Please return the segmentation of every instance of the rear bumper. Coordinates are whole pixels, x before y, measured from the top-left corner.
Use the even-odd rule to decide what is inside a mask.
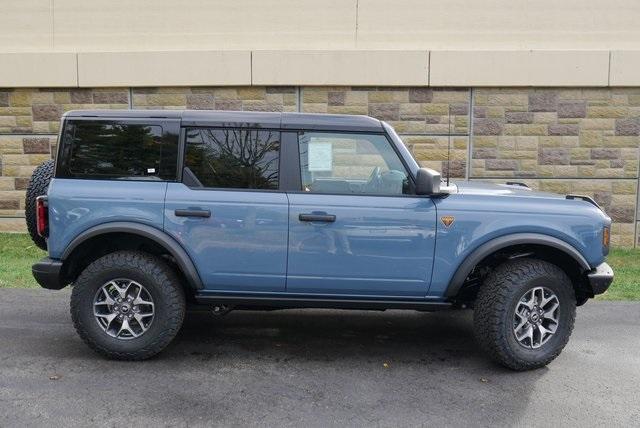
[[[614,275],[612,268],[606,263],[603,263],[594,268],[586,275],[594,295],[602,294],[607,290],[613,281]]]
[[[67,284],[63,281],[62,272],[62,261],[49,258],[44,258],[32,266],[32,274],[40,286],[47,289],[58,290],[64,288]]]

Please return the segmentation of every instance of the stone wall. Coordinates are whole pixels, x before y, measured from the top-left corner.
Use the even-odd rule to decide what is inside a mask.
[[[638,235],[636,231],[640,129],[640,88],[568,89],[509,89],[493,88],[471,89],[447,89],[415,87],[248,87],[49,89],[0,89],[0,217],[20,216],[24,207],[24,190],[33,168],[54,153],[60,117],[65,110],[88,108],[210,109],[260,111],[297,111],[323,113],[367,114],[384,120],[392,124],[421,164],[446,172],[449,164],[452,177],[503,182],[510,179],[525,182],[534,188],[562,193],[576,193],[592,195],[614,219],[613,244],[633,247]],[[451,130],[451,163],[446,163],[450,128]]]
[[[640,108],[640,89],[482,89],[474,90],[473,105],[473,128],[470,179],[495,179],[516,178],[537,189],[561,193],[574,193],[592,195],[614,220],[613,245],[634,246],[635,236],[639,156]]]

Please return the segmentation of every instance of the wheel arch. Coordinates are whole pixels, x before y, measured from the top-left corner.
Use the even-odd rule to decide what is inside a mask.
[[[84,231],[74,238],[65,249],[61,257],[66,275],[72,279],[77,276],[81,258],[80,254],[95,248],[101,244],[106,245],[112,249],[130,249],[130,245],[147,246],[163,252],[170,256],[191,289],[202,289],[203,285],[196,267],[184,248],[173,238],[164,232],[152,226],[131,222],[111,222],[95,226]],[[116,238],[129,238],[130,242],[119,245],[109,241]],[[97,255],[93,255],[94,260]]]
[[[582,272],[592,269],[585,258],[575,247],[560,239],[547,235],[535,233],[518,233],[501,236],[493,239],[481,245],[471,252],[459,266],[450,281],[445,294],[446,298],[453,298],[457,296],[461,290],[467,279],[477,266],[481,265],[484,261],[503,250],[513,248],[517,248],[548,249],[551,253],[559,256],[566,261],[570,260],[575,263],[576,268]]]

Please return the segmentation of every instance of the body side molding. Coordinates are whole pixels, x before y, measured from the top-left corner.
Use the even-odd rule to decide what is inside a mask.
[[[191,287],[197,289],[202,289],[203,285],[201,279],[197,270],[191,259],[182,246],[173,238],[164,232],[154,227],[143,224],[131,222],[110,222],[95,226],[81,233],[75,238],[71,242],[67,247],[61,257],[63,261],[68,258],[77,247],[88,240],[97,236],[112,233],[129,233],[141,236],[150,239],[154,241],[164,248],[175,258],[176,262],[184,274]]]
[[[447,288],[445,295],[447,297],[454,297],[459,291],[467,277],[476,265],[486,257],[499,250],[510,246],[527,244],[548,246],[559,250],[565,253],[576,261],[585,272],[592,268],[582,254],[571,245],[557,238],[547,235],[535,233],[516,233],[495,238],[481,245],[470,254],[466,258],[458,267]]]

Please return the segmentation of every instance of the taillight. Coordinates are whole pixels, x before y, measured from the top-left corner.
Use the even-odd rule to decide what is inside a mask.
[[[39,236],[47,238],[48,234],[48,205],[46,196],[40,196],[36,198],[36,216],[37,232]]]

